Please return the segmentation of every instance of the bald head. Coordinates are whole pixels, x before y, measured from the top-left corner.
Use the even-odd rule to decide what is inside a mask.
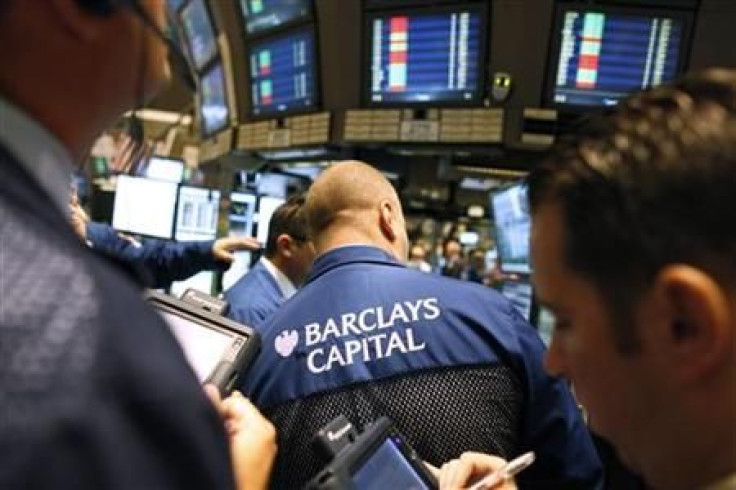
[[[308,194],[305,209],[310,233],[319,254],[340,246],[355,244],[373,245],[385,250],[401,260],[405,260],[407,252],[407,244],[404,218],[399,199],[394,189],[386,178],[376,169],[362,162],[354,161],[346,161],[333,165],[320,175],[312,185]]]

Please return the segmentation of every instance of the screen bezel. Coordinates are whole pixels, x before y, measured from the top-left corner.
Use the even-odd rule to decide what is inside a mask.
[[[674,19],[682,22],[682,34],[679,49],[680,56],[677,62],[676,77],[681,76],[686,70],[690,56],[692,27],[694,16],[693,11],[633,6],[628,7],[573,2],[569,3],[558,3],[555,7],[548,48],[547,63],[541,103],[542,107],[555,109],[564,112],[578,114],[592,112],[603,112],[616,106],[588,105],[554,102],[554,93],[561,50],[562,28],[565,15],[569,11],[588,12],[597,12],[634,17],[665,17]]]
[[[318,29],[312,24],[300,24],[288,28],[268,31],[268,35],[255,37],[247,46],[245,54],[246,58],[247,76],[248,109],[249,119],[253,121],[275,119],[280,119],[289,116],[316,112],[320,109],[322,100],[321,93],[321,70]],[[302,106],[281,111],[255,113],[253,101],[251,56],[255,48],[264,44],[301,33],[305,33],[311,37],[313,45],[313,91],[312,104],[308,106]]]
[[[363,47],[362,52],[361,102],[364,107],[394,107],[420,108],[433,107],[456,107],[481,106],[486,92],[486,84],[490,63],[488,59],[490,33],[489,29],[488,8],[485,3],[462,2],[455,4],[447,4],[419,7],[378,10],[371,10],[364,13],[362,40]],[[479,36],[478,70],[478,85],[474,91],[472,99],[455,101],[439,100],[426,102],[388,101],[371,101],[372,63],[372,27],[374,19],[400,15],[428,15],[459,12],[464,10],[476,12],[480,15]]]
[[[218,57],[215,57],[215,62],[209,63],[208,68],[199,76],[199,92],[197,98],[198,105],[197,110],[200,121],[200,132],[203,141],[226,129],[231,126],[230,122],[232,118],[230,101],[228,91],[227,72],[224,65]],[[203,85],[203,80],[214,72],[219,67],[222,73],[222,77],[225,100],[225,106],[227,110],[227,115],[223,124],[207,129],[205,128],[203,111],[204,103],[204,99],[201,88]]]
[[[289,31],[303,24],[315,21],[315,7],[314,0],[306,0],[308,13],[290,20],[279,25],[253,31],[248,31],[247,24],[247,17],[242,5],[242,0],[236,0],[237,4],[236,7],[240,17],[242,31],[245,37],[248,42],[257,42],[258,38],[271,36],[283,31]]]

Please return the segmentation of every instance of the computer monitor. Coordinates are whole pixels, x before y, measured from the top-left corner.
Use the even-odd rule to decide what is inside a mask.
[[[214,29],[207,6],[203,0],[190,0],[188,4],[181,10],[181,20],[191,59],[196,69],[201,70],[216,56],[218,51]]]
[[[285,202],[285,199],[277,197],[267,196],[261,196],[258,205],[257,232],[256,239],[265,246],[268,236],[269,223],[274,212],[279,206]]]
[[[257,197],[255,194],[240,192],[233,192],[230,196],[229,229],[229,236],[247,236],[249,237],[253,235],[255,212]],[[228,269],[223,275],[222,280],[222,286],[224,290],[228,289],[249,270],[251,254],[247,251],[235,252],[235,259]]]
[[[225,73],[221,63],[217,63],[211,67],[209,71],[201,77],[201,81],[199,105],[199,111],[202,136],[206,138],[226,128],[229,124],[230,115],[227,103]]]
[[[535,321],[535,307],[533,293],[533,288],[530,282],[523,280],[508,280],[502,283],[500,291],[503,296],[507,298],[520,314],[530,323]]]
[[[177,195],[177,184],[169,182],[125,175],[119,175],[117,179],[112,224],[115,229],[126,232],[169,240],[172,236]]]
[[[152,156],[144,166],[143,171],[144,176],[151,179],[167,181],[167,182],[180,183],[184,175],[184,161],[180,159],[158,156]]]
[[[519,183],[498,192],[492,193],[490,199],[493,212],[497,246],[501,269],[505,273],[531,274],[531,267],[529,257],[531,220],[529,214],[526,185]]]
[[[314,28],[305,27],[257,41],[250,45],[249,53],[251,94],[251,112],[253,116],[282,115],[306,111],[315,107],[317,100],[317,78]]]
[[[545,105],[574,111],[587,110],[592,108],[612,106],[629,93],[671,81],[683,71],[689,46],[689,33],[693,15],[685,11],[630,7],[626,8],[575,3],[560,3],[557,7],[551,45],[545,93]]]
[[[220,190],[181,185],[178,191],[176,221],[174,237],[176,241],[193,241],[212,240],[216,238],[220,199]]]
[[[241,11],[245,21],[245,29],[248,34],[252,34],[264,31],[310,16],[312,12],[312,0],[239,0]]]
[[[483,99],[485,55],[486,10],[483,4],[467,4],[460,6],[404,10],[385,12],[371,12],[366,15],[366,29],[364,68],[364,100],[369,105],[462,105],[477,104]]]

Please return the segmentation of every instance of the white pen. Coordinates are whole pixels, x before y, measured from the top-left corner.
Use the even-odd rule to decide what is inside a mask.
[[[528,452],[505,464],[504,466],[486,476],[472,486],[467,490],[489,490],[501,483],[511,478],[532,464],[535,459],[535,452]]]

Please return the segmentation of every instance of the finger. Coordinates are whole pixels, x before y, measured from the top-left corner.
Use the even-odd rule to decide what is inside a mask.
[[[449,488],[461,488],[470,484],[470,482],[486,476],[503,467],[506,462],[501,458],[494,456],[480,453],[466,452],[460,458],[457,466],[452,476],[452,480],[448,481]],[[498,486],[494,485],[489,488],[495,488]]]
[[[235,260],[235,256],[231,253],[226,250],[222,249],[218,250],[217,257],[220,261],[231,263]]]
[[[208,384],[204,386],[204,390],[206,394],[220,415],[224,416],[222,408],[222,400],[218,388],[212,384]]]
[[[440,474],[440,469],[436,467],[430,463],[425,461],[422,462],[429,471],[435,478],[439,478]]]
[[[452,483],[456,468],[459,462],[458,460],[452,460],[442,466],[440,477],[440,488],[444,490],[453,488]]]

